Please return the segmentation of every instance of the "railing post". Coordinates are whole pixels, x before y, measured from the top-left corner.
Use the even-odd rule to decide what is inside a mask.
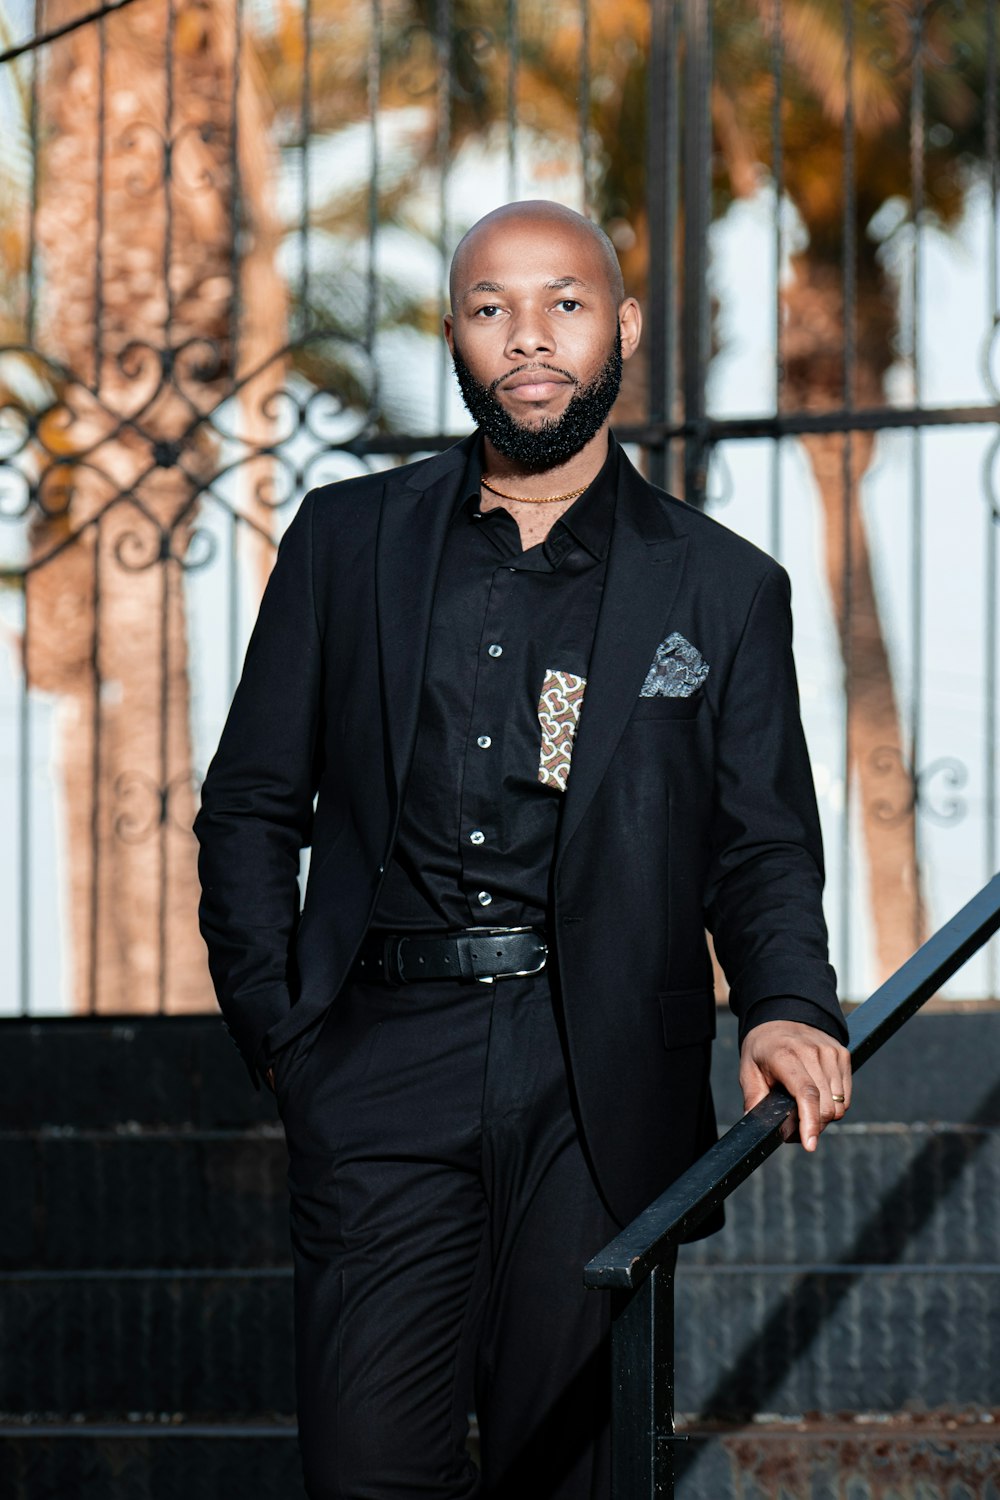
[[[671,1250],[635,1291],[612,1292],[612,1500],[672,1500],[674,1493],[674,1452],[676,1441],[674,1423],[674,1274],[677,1250]]]

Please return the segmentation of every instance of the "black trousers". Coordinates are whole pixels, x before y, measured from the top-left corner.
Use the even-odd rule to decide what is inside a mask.
[[[319,1026],[278,1057],[275,1085],[289,1149],[299,1440],[309,1500],[470,1500],[605,1500],[609,1492],[609,1298],[583,1289],[582,1266],[617,1230],[595,1189],[574,1122],[562,1050],[545,974],[488,985],[432,982],[393,989],[355,984],[340,996]],[[467,1415],[474,1408],[481,1424],[480,1470],[466,1453]]]

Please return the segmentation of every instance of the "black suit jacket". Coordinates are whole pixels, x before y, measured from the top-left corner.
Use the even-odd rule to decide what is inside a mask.
[[[601,608],[555,856],[550,926],[567,1049],[583,1132],[600,1186],[614,1214],[626,1221],[690,1163],[715,1137],[708,1073],[716,1010],[704,928],[711,929],[741,1019],[766,996],[796,996],[840,1020],[821,907],[822,855],[813,784],[798,713],[787,576],[773,560],[701,513],[651,487],[622,456],[620,488]],[[201,844],[202,926],[221,1009],[254,1078],[262,1043],[276,1051],[315,1023],[339,993],[368,924],[393,840],[415,737],[434,579],[468,452],[469,439],[430,460],[324,487],[308,494],[282,542],[220,746],[205,781],[196,829]],[[711,669],[702,687],[689,697],[642,697],[639,692],[659,644],[675,631],[695,645]],[[297,889],[300,849],[311,843],[311,869],[301,917]]]

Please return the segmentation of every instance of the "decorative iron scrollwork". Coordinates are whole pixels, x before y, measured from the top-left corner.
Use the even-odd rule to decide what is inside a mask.
[[[906,788],[902,802],[895,802],[886,797],[870,804],[870,812],[875,821],[886,827],[896,827],[917,811],[940,826],[953,826],[964,820],[968,804],[957,794],[968,784],[968,770],[960,760],[951,756],[938,757],[915,774],[902,753],[894,747],[882,746],[873,751],[869,759],[873,771],[880,776],[897,776]],[[939,779],[950,792],[939,806],[934,803],[935,783]]]

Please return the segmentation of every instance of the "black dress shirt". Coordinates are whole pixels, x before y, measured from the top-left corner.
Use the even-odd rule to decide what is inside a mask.
[[[602,592],[617,491],[618,450],[612,446],[600,474],[554,525],[544,541],[524,551],[516,522],[505,508],[480,511],[481,447],[471,454],[443,554],[434,601],[417,737],[396,844],[381,890],[372,925],[380,929],[401,930],[544,924],[561,802],[571,766],[573,713],[585,712],[585,682]]]

